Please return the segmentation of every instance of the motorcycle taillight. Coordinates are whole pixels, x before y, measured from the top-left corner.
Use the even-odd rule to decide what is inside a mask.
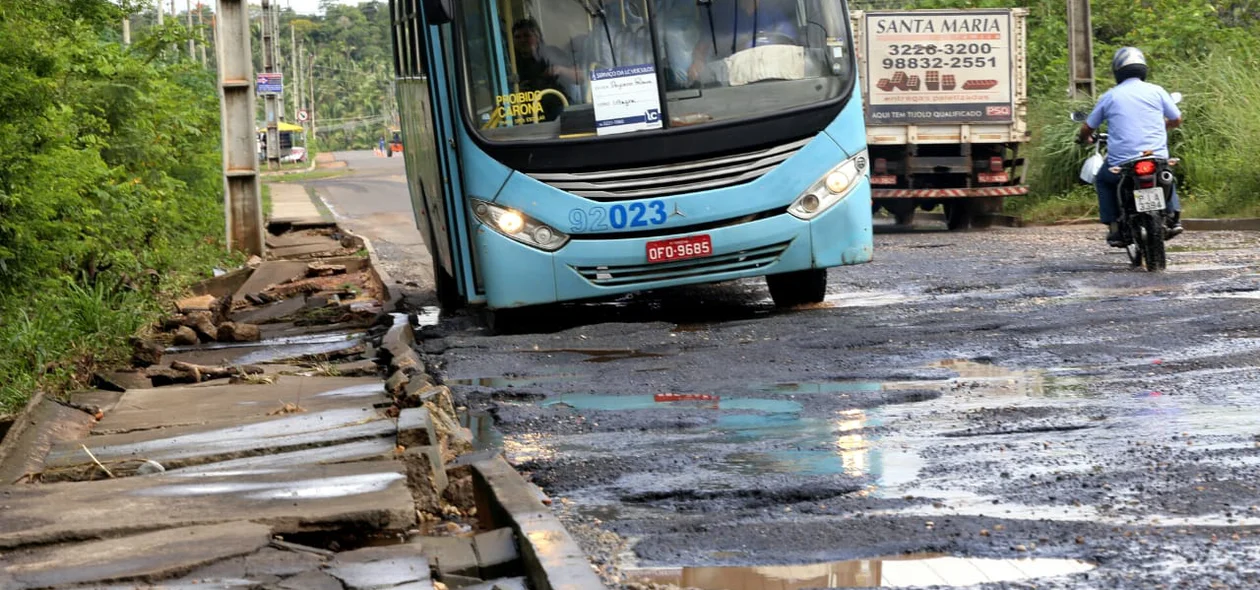
[[[1134,170],[1135,174],[1139,176],[1143,176],[1154,175],[1156,168],[1155,161],[1145,160],[1135,163]]]

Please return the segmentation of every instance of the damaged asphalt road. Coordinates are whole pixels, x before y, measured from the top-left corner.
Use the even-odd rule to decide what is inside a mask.
[[[548,333],[492,337],[466,316],[447,319],[421,334],[443,379],[470,408],[492,416],[510,461],[557,499],[556,507],[609,578],[628,582],[649,567],[804,564],[915,553],[984,558],[1064,558],[1088,562],[1084,567],[997,587],[1080,588],[1239,588],[1260,586],[1260,368],[1260,274],[1256,274],[1260,235],[1244,233],[1191,233],[1171,242],[1168,273],[1131,271],[1121,251],[1104,247],[1099,227],[949,232],[922,229],[876,235],[876,263],[831,270],[828,302],[808,309],[775,311],[761,280],[646,294],[610,302],[568,305],[540,313]]]

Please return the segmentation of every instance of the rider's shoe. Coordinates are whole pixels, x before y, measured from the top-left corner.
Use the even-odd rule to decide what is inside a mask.
[[[1180,220],[1180,212],[1176,212],[1169,218],[1168,227],[1165,240],[1174,238],[1184,232],[1184,229]]]
[[[1127,245],[1124,240],[1118,223],[1112,223],[1109,227],[1109,231],[1106,238],[1108,244],[1113,247],[1124,247]]]

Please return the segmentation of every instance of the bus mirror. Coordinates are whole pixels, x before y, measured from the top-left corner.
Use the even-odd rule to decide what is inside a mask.
[[[450,23],[453,19],[453,9],[452,0],[423,0],[423,3],[427,24],[432,25],[440,25]]]

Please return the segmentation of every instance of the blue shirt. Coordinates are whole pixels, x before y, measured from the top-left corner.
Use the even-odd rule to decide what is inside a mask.
[[[773,44],[782,42],[767,34],[779,34],[794,41],[798,39],[799,31],[793,11],[786,9],[775,0],[756,0],[756,10],[752,13],[745,12],[740,3],[748,0],[718,0],[711,5],[714,29],[718,46],[714,49],[717,56],[722,57],[757,46]],[[701,39],[709,39],[707,15],[702,15],[701,20]]]
[[[1148,83],[1136,78],[1129,78],[1103,95],[1085,122],[1091,129],[1099,129],[1103,122],[1107,121],[1109,134],[1107,160],[1108,164],[1115,165],[1140,157],[1145,151],[1152,151],[1156,156],[1168,158],[1166,120],[1179,120],[1182,115],[1169,94],[1160,86]]]

